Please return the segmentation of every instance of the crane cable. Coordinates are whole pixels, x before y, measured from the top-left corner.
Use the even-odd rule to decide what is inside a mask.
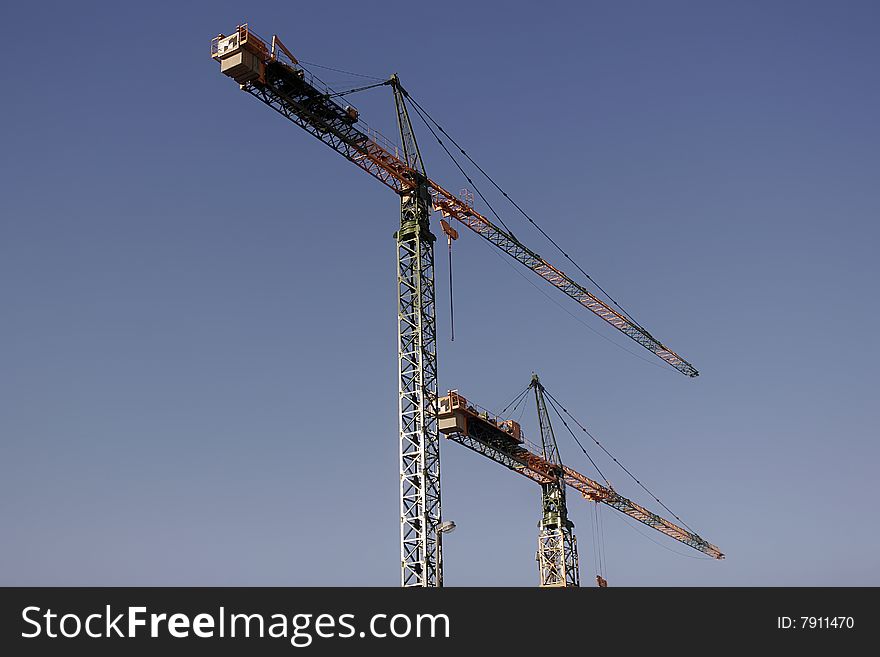
[[[543,230],[525,210],[509,196],[481,166],[474,161],[471,157],[415,99],[409,95],[409,99],[416,109],[425,114],[428,118],[452,143],[513,206],[571,263],[589,280],[637,327],[650,337],[650,333],[633,317],[591,276],[554,240]],[[484,196],[480,194],[481,198],[485,201]]]
[[[310,109],[311,106],[323,100],[329,100],[335,98],[341,98],[348,95],[360,92],[378,87],[387,85],[389,82],[380,82],[374,84],[357,87],[343,91],[333,91],[330,93],[321,94],[313,97],[304,102],[303,104],[306,109]],[[330,89],[329,85],[327,88]]]
[[[330,93],[331,94],[324,94],[323,97],[328,98],[342,97],[351,94],[367,90],[381,86],[385,86],[390,83],[386,81],[353,88],[348,90]]]
[[[602,553],[602,575],[607,581],[607,552],[605,548],[605,535],[604,526],[605,524],[601,506],[596,502],[597,514],[600,521],[600,530]]]
[[[525,411],[526,407],[522,402],[528,397],[525,394],[520,401],[512,410],[511,415],[515,412],[518,407],[519,409],[519,413],[514,421],[521,422],[522,418]]]
[[[451,332],[450,341],[454,342],[455,333],[454,324],[454,303],[453,272],[452,247],[452,237],[447,234],[448,250],[448,269],[449,275],[448,279],[449,285],[450,313],[450,326]]]
[[[572,421],[578,425],[580,429],[590,437],[606,454],[610,458],[619,466],[646,492],[659,504],[677,520],[695,535],[699,535],[691,528],[676,514],[667,506],[620,462],[575,418],[567,410],[548,390],[544,389],[547,396],[551,401],[556,403]]]
[[[480,198],[486,204],[490,211],[514,240],[518,241],[514,233],[506,224],[472,179],[464,170],[446,146],[442,140],[436,133],[423,115],[417,102],[412,97],[407,94],[405,99],[410,101],[415,112],[426,126],[443,149]],[[634,352],[621,345],[595,329],[580,318],[572,313],[555,299],[551,297],[541,288],[536,285],[531,279],[527,277],[499,254],[495,253],[499,257],[515,271],[546,297],[590,330],[617,347],[641,360],[664,370],[671,371],[675,371],[670,367],[661,365]],[[604,290],[593,278],[581,270],[584,275],[594,283],[621,311],[638,328],[647,336],[657,340],[645,329],[639,324],[609,295]],[[468,157],[466,153],[459,147],[460,150]],[[442,127],[437,126],[442,132]],[[484,174],[488,179],[488,174]],[[451,141],[455,143],[450,136]]]
[[[593,552],[593,562],[594,570],[597,575],[601,575],[601,569],[599,555],[598,528],[596,517],[596,507],[598,507],[598,502],[594,502],[589,512],[591,524],[591,528]]]
[[[611,487],[609,481],[601,471],[598,466],[586,450],[580,441],[566,422],[562,414],[556,406],[552,397],[547,393],[548,398],[550,402],[550,406],[555,410],[557,415],[582,451],[599,474],[609,488]],[[547,392],[545,387],[545,393]]]
[[[600,502],[592,502],[592,507],[589,512],[593,541],[594,556],[593,561],[594,568],[597,578],[597,585],[600,577],[607,582],[607,551],[605,547],[604,524],[602,520]]]
[[[312,66],[352,76],[376,80],[382,80],[384,79],[376,76],[362,74],[348,71],[302,60],[298,60],[299,65],[303,65]]]
[[[599,554],[600,562],[600,575],[607,580],[607,563],[605,546],[604,523],[600,505],[597,501],[595,504],[595,511],[597,519],[597,524],[599,531],[599,542],[600,550]]]
[[[516,395],[511,402],[506,405],[498,415],[499,417],[503,417],[507,412],[508,409],[512,407],[511,412],[512,414],[516,409],[522,401],[526,395],[531,389],[531,385],[527,385],[525,389]]]
[[[410,101],[411,106],[422,121],[455,165],[459,171],[473,188],[476,193],[487,206],[492,213],[510,235],[516,239],[512,230],[508,227],[500,216],[479,189],[476,184],[465,171],[439,136],[434,130],[425,115],[423,115],[419,105],[406,93],[403,98]]]

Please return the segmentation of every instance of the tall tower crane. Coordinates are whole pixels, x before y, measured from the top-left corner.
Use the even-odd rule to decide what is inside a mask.
[[[432,210],[454,219],[532,271],[591,312],[687,376],[697,376],[699,371],[621,311],[617,310],[520,242],[512,233],[498,227],[474,208],[471,200],[459,198],[426,175],[407,108],[410,97],[396,75],[374,86],[390,85],[395,101],[401,145],[395,144],[362,121],[356,108],[338,103],[344,92],[335,92],[307,70],[276,36],[264,40],[242,23],[229,35],[218,35],[211,42],[211,57],[219,62],[221,72],[236,81],[242,89],[324,143],[400,196],[400,224],[396,234],[398,273],[398,370],[399,396],[401,585],[406,586],[437,586],[442,580],[437,547],[441,514],[439,439],[436,414],[437,377],[433,234],[428,223]]]
[[[579,586],[577,544],[568,514],[565,492],[567,487],[576,490],[588,501],[604,504],[696,550],[719,560],[725,558],[721,550],[689,529],[683,528],[619,494],[609,484],[603,485],[562,463],[545,402],[545,390],[538,377],[534,374],[530,386],[535,392],[541,445],[532,445],[528,443],[518,422],[494,416],[468,400],[457,391],[452,390],[438,400],[439,430],[449,439],[539,484],[541,488],[542,514],[539,529],[537,557],[540,587],[564,587]],[[606,585],[603,578],[599,577],[599,586]]]

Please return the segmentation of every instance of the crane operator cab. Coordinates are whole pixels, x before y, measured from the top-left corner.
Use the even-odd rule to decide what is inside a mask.
[[[469,423],[478,422],[484,427],[491,427],[493,436],[518,445],[523,443],[522,431],[519,423],[513,420],[503,420],[491,415],[486,411],[477,409],[455,390],[450,390],[447,396],[438,398],[438,427],[440,432],[446,434],[458,433],[468,435]]]
[[[228,36],[221,34],[212,40],[211,49],[212,58],[220,62],[222,73],[232,78],[242,86],[254,81],[265,83],[265,62],[270,56],[265,42],[255,35],[249,32],[247,24],[239,25],[233,34]]]

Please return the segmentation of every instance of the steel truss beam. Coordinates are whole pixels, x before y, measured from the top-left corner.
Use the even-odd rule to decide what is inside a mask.
[[[422,186],[401,195],[401,228],[397,235],[398,269],[398,323],[401,543],[401,583],[403,587],[424,586],[437,586],[441,580],[437,529],[441,520],[440,468],[439,439],[436,413],[437,381],[433,236],[428,229],[429,199],[426,186]]]

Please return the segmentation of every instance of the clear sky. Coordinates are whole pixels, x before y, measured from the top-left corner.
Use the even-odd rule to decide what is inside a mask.
[[[636,475],[693,528],[729,555],[720,564],[640,526],[641,536],[610,508],[603,511],[608,581],[613,585],[879,585],[880,537],[876,508],[878,448],[878,241],[880,8],[874,2],[581,2],[210,3],[17,3],[7,9],[0,113],[4,158],[0,231],[0,363],[0,585],[395,585],[399,582],[394,232],[398,221],[397,198],[383,186],[237,88],[209,57],[210,38],[246,19],[264,36],[276,32],[302,60],[381,77],[397,71],[407,88],[571,255],[656,335],[702,370],[693,380],[626,353],[638,348],[535,278],[549,300],[475,235],[463,233],[455,248],[456,341],[449,343],[445,253],[438,250],[439,384],[497,410],[527,384],[532,371]],[[442,443],[444,515],[459,526],[444,542],[447,585],[535,585],[537,486],[450,442]],[[371,125],[393,135],[393,103],[387,87],[352,98]],[[426,131],[417,125],[429,175],[456,190],[464,183]],[[594,556],[589,507],[571,495],[585,583],[592,581]],[[496,202],[507,224],[547,259],[572,269],[512,208]],[[619,492],[660,510],[594,448],[592,454]],[[560,426],[560,449],[566,462],[590,475],[592,468]],[[322,70],[341,89],[364,79]],[[522,421],[535,437],[531,408]]]

